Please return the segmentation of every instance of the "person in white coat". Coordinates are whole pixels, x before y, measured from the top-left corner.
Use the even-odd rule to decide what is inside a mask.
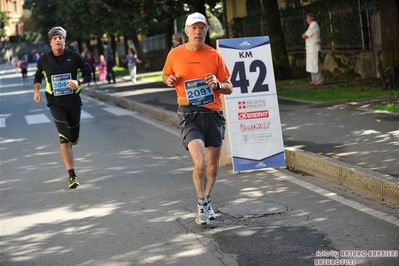
[[[312,81],[308,85],[318,86],[323,85],[324,80],[322,75],[321,64],[321,45],[320,28],[318,24],[315,20],[315,16],[311,13],[307,13],[306,16],[306,21],[309,25],[309,26],[306,32],[302,34],[302,38],[305,39],[306,49],[306,71],[311,73],[311,77]]]

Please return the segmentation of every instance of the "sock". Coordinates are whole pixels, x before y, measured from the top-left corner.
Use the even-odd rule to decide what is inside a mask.
[[[208,202],[204,199],[206,198],[198,198],[198,201],[196,202],[201,203]]]
[[[75,177],[76,175],[73,168],[69,170],[68,171],[70,177]]]

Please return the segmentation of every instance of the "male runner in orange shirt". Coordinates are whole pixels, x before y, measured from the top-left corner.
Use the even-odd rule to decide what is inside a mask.
[[[221,55],[213,48],[205,44],[205,39],[208,29],[208,22],[204,15],[197,12],[189,15],[186,21],[185,31],[188,38],[188,42],[170,51],[167,57],[163,70],[163,82],[171,87],[175,87],[177,94],[179,125],[182,142],[185,148],[189,150],[194,164],[193,181],[198,198],[196,223],[201,224],[209,224],[209,220],[215,218],[215,214],[212,208],[210,194],[216,181],[222,142],[225,131],[225,120],[223,115],[221,94],[229,94],[233,93],[233,87],[229,79],[230,74]]]

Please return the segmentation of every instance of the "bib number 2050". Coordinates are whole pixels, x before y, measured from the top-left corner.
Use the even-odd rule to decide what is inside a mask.
[[[241,61],[235,63],[232,73],[231,80],[234,88],[239,87],[242,94],[248,93],[265,92],[270,90],[268,84],[263,84],[265,80],[267,72],[267,69],[263,61],[259,60],[255,60],[250,63],[249,70],[251,72],[258,72],[259,74],[254,86],[251,92],[248,92],[249,82],[246,75],[245,66],[245,62]]]

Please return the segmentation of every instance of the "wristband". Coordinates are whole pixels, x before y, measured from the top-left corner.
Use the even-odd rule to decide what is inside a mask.
[[[215,90],[219,90],[223,88],[223,84],[221,82],[217,82],[217,86]]]

